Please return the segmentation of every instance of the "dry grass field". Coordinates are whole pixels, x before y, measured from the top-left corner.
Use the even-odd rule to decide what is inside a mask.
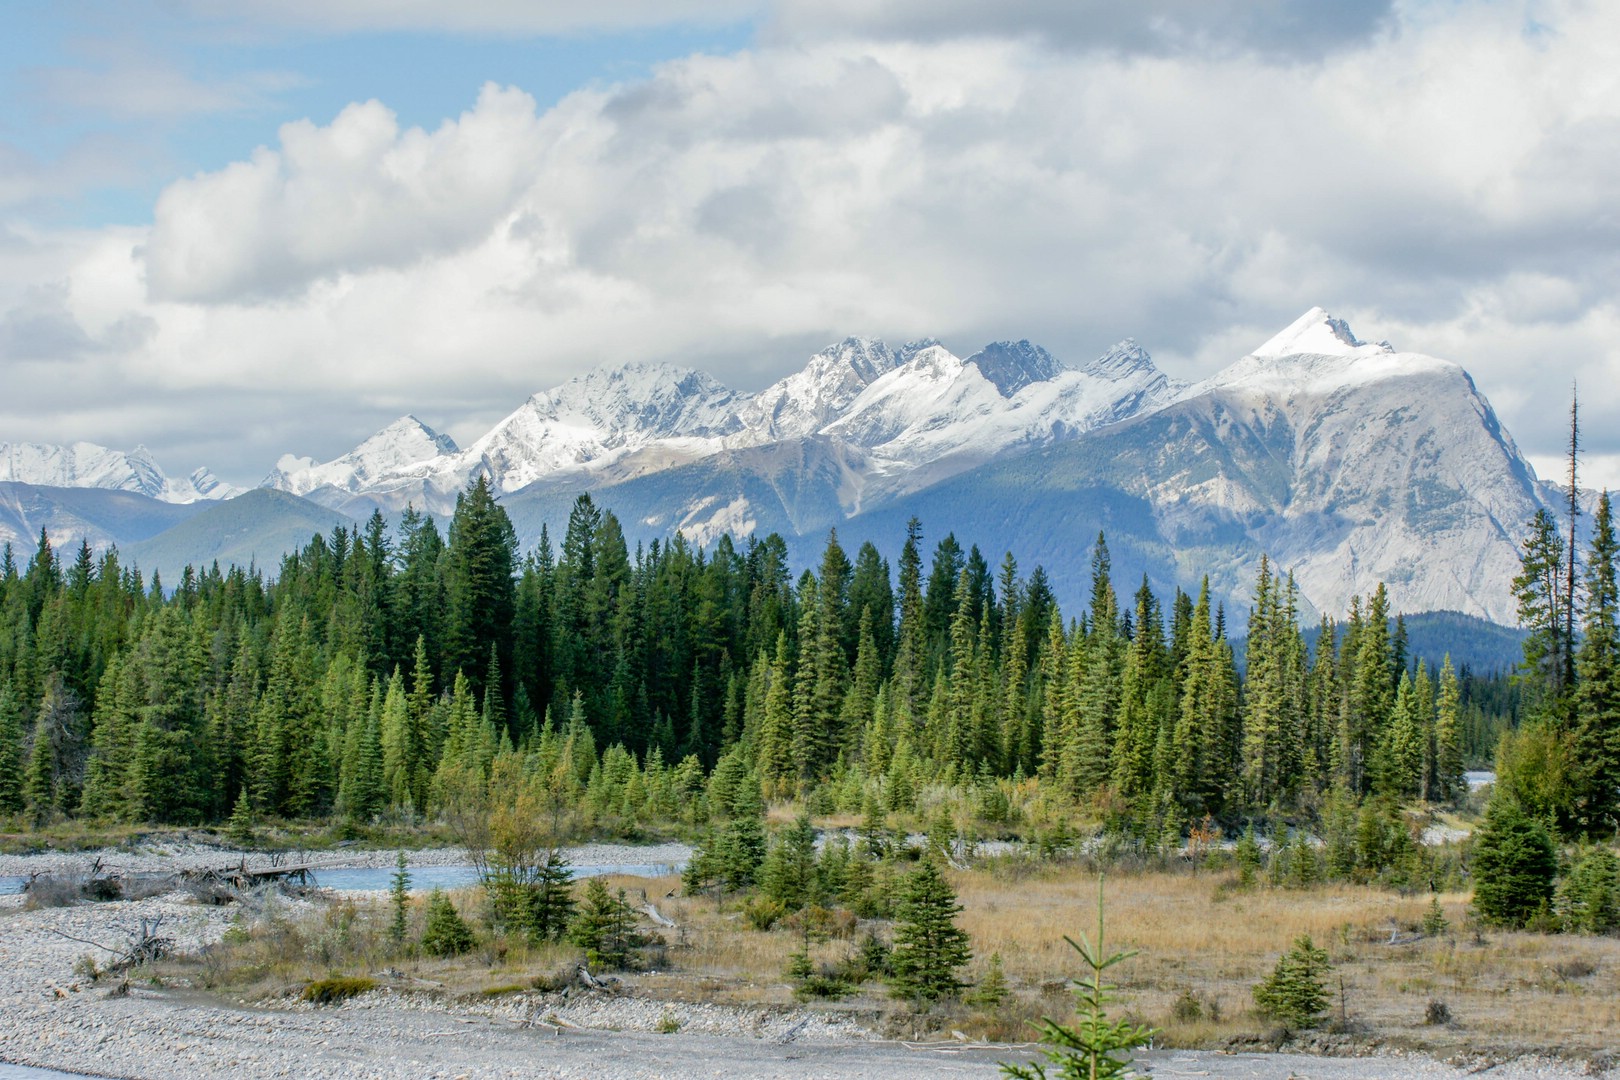
[[[1159,1045],[1208,1048],[1276,1044],[1282,1033],[1253,1010],[1250,990],[1295,938],[1306,933],[1331,955],[1334,1009],[1321,1028],[1294,1045],[1341,1050],[1390,1044],[1435,1053],[1509,1057],[1530,1051],[1597,1060],[1620,1049],[1620,939],[1476,930],[1463,895],[1440,896],[1449,929],[1432,937],[1419,929],[1431,898],[1350,886],[1238,890],[1235,872],[1123,871],[1105,879],[1109,950],[1135,950],[1138,955],[1117,969],[1118,1012],[1160,1028]],[[971,934],[975,957],[966,978],[982,978],[991,953],[1000,953],[1012,997],[996,1008],[940,1004],[920,1014],[873,982],[842,1002],[810,1005],[853,1015],[886,1035],[1026,1041],[1041,1014],[1067,1019],[1072,1001],[1066,983],[1079,969],[1064,935],[1095,934],[1097,876],[1080,866],[1003,861],[949,874],[964,909],[958,923]],[[472,999],[545,985],[579,961],[572,946],[487,943],[460,960],[398,959],[381,942],[387,914],[382,899],[286,909],[274,920],[278,929],[237,934],[224,952],[170,970],[233,996],[277,996],[325,975],[397,969],[449,996]],[[739,901],[679,896],[680,879],[608,878],[637,905],[648,898],[680,928],[666,929],[650,970],[626,977],[632,993],[656,999],[785,1006],[795,1004],[785,968],[806,937],[790,920],[766,932],[751,928]],[[871,926],[845,920],[810,944],[812,958],[831,962],[849,954]],[[484,903],[481,891],[456,893],[457,905],[470,916]]]

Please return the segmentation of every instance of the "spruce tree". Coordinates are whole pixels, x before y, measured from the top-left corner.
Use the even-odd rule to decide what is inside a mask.
[[[402,849],[397,854],[395,871],[391,877],[390,892],[390,905],[392,915],[389,928],[389,939],[396,949],[403,945],[408,930],[409,894],[411,879],[405,854]]]
[[[1482,827],[1474,834],[1471,867],[1475,884],[1474,905],[1484,922],[1513,928],[1522,927],[1553,898],[1558,856],[1544,826],[1524,812],[1516,800],[1498,793],[1489,804]]]
[[[1461,695],[1460,686],[1448,652],[1442,667],[1436,717],[1435,783],[1432,798],[1442,802],[1452,802],[1466,794],[1466,782],[1463,765]]]
[[[245,787],[240,791],[227,825],[227,835],[231,842],[241,849],[251,848],[255,842],[254,829],[254,818]]]
[[[10,681],[0,683],[0,815],[15,813],[24,809],[24,756],[22,714]]]
[[[434,888],[428,897],[424,931],[421,943],[423,951],[433,956],[448,957],[461,955],[471,950],[476,941],[471,928],[455,908],[453,902],[442,890]]]
[[[1153,1028],[1123,1020],[1110,1020],[1106,1008],[1112,1001],[1115,987],[1103,981],[1103,973],[1134,956],[1135,952],[1106,953],[1104,939],[1103,882],[1099,876],[1096,938],[1094,943],[1083,934],[1078,942],[1065,935],[1065,939],[1080,956],[1087,974],[1074,985],[1078,1022],[1070,1027],[1043,1015],[1040,1041],[1050,1047],[1042,1053],[1062,1080],[1103,1080],[1134,1075],[1131,1051],[1148,1044],[1157,1032]],[[1017,1080],[1047,1080],[1046,1065],[1034,1061],[1025,1067],[1001,1063],[1001,1072]]]
[[[1620,862],[1612,852],[1602,847],[1594,847],[1582,855],[1575,863],[1567,877],[1559,884],[1555,898],[1555,910],[1570,931],[1587,934],[1608,934],[1620,929]]]
[[[759,877],[762,894],[780,903],[788,911],[796,911],[817,900],[815,833],[808,815],[802,813],[792,825],[777,834],[761,866]]]
[[[492,647],[498,652],[502,670],[511,670],[511,631],[516,609],[516,536],[506,510],[497,502],[488,477],[481,473],[457,499],[456,509],[450,524],[443,568],[445,596],[445,634],[443,670],[458,670],[467,676],[476,697],[492,691],[504,697],[505,688],[484,686]]]
[[[635,914],[626,901],[622,889],[615,897],[600,878],[591,878],[587,883],[584,897],[569,929],[569,940],[585,951],[588,964],[594,970],[623,970],[632,966],[635,951],[645,944],[645,938],[636,928]]]
[[[896,996],[921,1002],[954,995],[965,985],[957,973],[971,958],[967,933],[955,925],[955,916],[963,910],[935,860],[925,857],[907,878],[896,901],[894,940],[890,961],[890,984]]]
[[[1590,835],[1611,836],[1620,825],[1620,624],[1620,594],[1615,581],[1619,551],[1608,492],[1603,492],[1595,515],[1590,553],[1587,560],[1586,599],[1583,615],[1583,637],[1577,659],[1579,679],[1575,693],[1575,722],[1572,734],[1571,774],[1574,827]]]
[[[1331,967],[1326,951],[1316,947],[1308,934],[1297,939],[1289,951],[1280,958],[1272,973],[1253,988],[1253,999],[1261,1013],[1292,1027],[1307,1028],[1313,1026],[1325,1011],[1329,1000],[1325,976]]]

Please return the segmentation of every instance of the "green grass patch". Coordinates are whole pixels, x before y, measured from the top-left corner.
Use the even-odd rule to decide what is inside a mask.
[[[302,1000],[318,1005],[336,1004],[375,989],[376,981],[368,977],[335,976],[309,982],[300,995]]]

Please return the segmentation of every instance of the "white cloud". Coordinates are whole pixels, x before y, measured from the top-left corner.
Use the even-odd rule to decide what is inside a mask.
[[[175,432],[230,419],[240,436],[219,470],[246,481],[285,450],[333,457],[403,410],[468,437],[533,391],[603,361],[674,358],[751,387],[798,364],[809,345],[851,333],[939,337],[964,350],[996,337],[1030,337],[1077,362],[1132,334],[1187,378],[1228,362],[1317,302],[1349,318],[1360,334],[1464,362],[1529,450],[1555,450],[1570,375],[1587,385],[1593,455],[1620,453],[1616,293],[1620,273],[1611,180],[1620,140],[1620,11],[1574,3],[1534,5],[1542,30],[1527,34],[1522,6],[1417,7],[1368,47],[1342,43],[1310,61],[1256,59],[1254,42],[1208,52],[1077,48],[1054,31],[983,37],[965,8],[947,8],[968,21],[913,40],[880,26],[863,42],[829,35],[669,63],[640,83],[579,91],[542,115],[521,90],[486,88],[471,109],[434,130],[401,129],[383,103],[353,104],[330,123],[284,124],[277,142],[226,168],[175,182],[162,195],[151,232],[81,238],[0,297],[0,311],[16,306],[23,284],[70,280],[65,310],[94,341],[131,315],[154,320],[152,337],[124,353],[119,376],[152,396],[170,395]],[[233,403],[196,413],[198,399]]]
[[[429,133],[417,128],[400,131],[393,113],[376,101],[349,106],[326,128],[303,120],[282,126],[279,149],[259,148],[248,161],[172,184],[159,199],[147,256],[152,293],[155,298],[204,301],[277,294],[304,285],[310,277],[401,264],[454,251],[483,237],[498,217],[511,209],[514,199],[531,174],[541,146],[532,99],[522,92],[486,86],[473,110]]]

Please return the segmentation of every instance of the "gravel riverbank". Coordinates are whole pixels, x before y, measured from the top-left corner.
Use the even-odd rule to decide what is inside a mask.
[[[152,874],[237,866],[262,867],[280,864],[312,863],[328,867],[361,868],[393,868],[398,854],[393,850],[342,848],[269,854],[191,841],[111,848],[80,852],[48,852],[18,855],[0,855],[0,877],[21,877],[38,873],[60,873],[83,869],[98,861],[104,871],[125,874]],[[691,856],[691,847],[678,843],[650,845],[604,844],[585,844],[567,849],[568,858],[574,866],[659,865],[682,866]],[[413,867],[462,866],[472,862],[466,850],[456,846],[406,851],[408,865]]]
[[[0,898],[0,1060],[109,1077],[165,1080],[229,1074],[233,1080],[279,1077],[400,1079],[500,1077],[587,1078],[591,1080],[809,1078],[996,1077],[998,1060],[1028,1060],[1029,1048],[917,1047],[878,1040],[850,1019],[809,1010],[654,1002],[635,998],[586,995],[539,1012],[521,996],[478,1005],[456,1004],[386,986],[339,1007],[257,1008],[178,991],[134,985],[121,995],[106,983],[92,984],[74,971],[83,956],[100,952],[90,942],[119,947],[143,919],[163,918],[162,931],[187,951],[217,939],[230,923],[231,909],[200,906],[179,893],[153,899],[27,911],[18,897]],[[1159,1077],[1264,1078],[1451,1080],[1470,1072],[1420,1057],[1318,1058],[1303,1056],[1162,1052],[1146,1055],[1146,1064]],[[142,873],[219,863],[219,849],[162,853],[104,853],[103,866]],[[685,849],[596,845],[570,854],[581,865],[627,865],[684,861]],[[1489,1075],[1500,1080],[1568,1080],[1588,1073],[1555,1062],[1518,1062],[1493,1067]],[[0,873],[28,873],[45,866],[12,860],[0,861]],[[388,863],[392,853],[356,853]],[[84,865],[80,854],[66,865]]]

